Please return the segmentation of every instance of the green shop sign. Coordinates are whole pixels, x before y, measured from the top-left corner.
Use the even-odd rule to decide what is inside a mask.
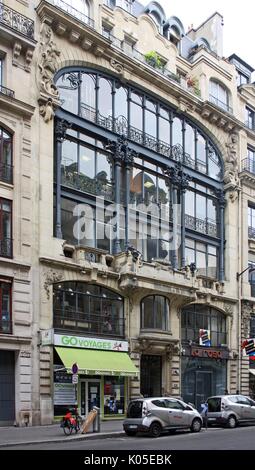
[[[85,337],[65,335],[54,334],[54,345],[68,347],[84,349],[92,349],[103,350],[124,352],[128,351],[128,342],[124,341],[116,340],[111,340],[96,338]]]

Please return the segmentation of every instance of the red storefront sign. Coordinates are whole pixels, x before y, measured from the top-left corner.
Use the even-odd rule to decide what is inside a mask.
[[[228,351],[224,350],[215,349],[210,347],[211,348],[196,348],[192,347],[191,350],[191,356],[194,357],[206,358],[217,359],[226,359],[230,356],[229,355]]]

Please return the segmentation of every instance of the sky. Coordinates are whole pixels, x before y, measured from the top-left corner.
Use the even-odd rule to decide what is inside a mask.
[[[183,23],[185,31],[193,24],[194,30],[213,13],[217,11],[224,17],[224,56],[227,57],[234,53],[240,57],[251,66],[255,68],[255,42],[254,38],[255,22],[255,0],[241,0],[241,3],[228,0],[173,0],[158,0],[166,13],[166,17],[177,16]],[[140,3],[147,5],[150,0],[139,0]]]

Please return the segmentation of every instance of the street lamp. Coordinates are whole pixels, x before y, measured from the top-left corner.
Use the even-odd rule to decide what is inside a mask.
[[[236,277],[238,281],[240,277],[241,276],[248,270],[249,270],[249,274],[250,273],[255,271],[255,266],[253,267],[254,266],[249,266],[246,268],[241,272],[236,274]]]

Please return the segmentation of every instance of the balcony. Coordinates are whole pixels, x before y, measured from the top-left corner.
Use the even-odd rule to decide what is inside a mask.
[[[223,102],[216,97],[210,94],[209,97],[209,101],[213,104],[214,104],[218,107],[231,114],[233,114],[233,108],[228,105],[227,103]]]
[[[8,164],[0,163],[0,181],[10,184],[14,183],[13,182],[13,166]]]
[[[2,85],[0,85],[0,94],[2,94],[9,97],[14,98],[15,96],[15,92],[12,90]]]
[[[0,240],[0,255],[1,257],[12,258],[13,242],[13,240],[9,238],[5,238],[4,240]]]
[[[54,311],[54,328],[60,330],[79,332],[85,334],[91,334],[101,336],[105,336],[110,337],[110,336],[124,338],[124,318],[110,318],[111,321],[104,321],[101,315],[93,314],[88,314],[83,311],[79,310],[69,309],[65,309],[65,311],[57,310]]]
[[[64,186],[95,195],[103,197],[108,200],[113,200],[113,187],[111,182],[105,179],[97,178],[90,178],[83,174],[73,170],[68,169],[68,166],[63,166],[62,171],[61,184]]]
[[[217,237],[217,226],[215,223],[209,222],[206,220],[199,219],[187,214],[185,216],[185,227],[208,235],[213,237]]]
[[[0,320],[0,334],[11,334],[12,332],[12,324],[10,320],[9,321],[10,316],[9,312],[4,312],[3,310],[2,314],[2,318]],[[0,314],[1,316],[1,311]]]
[[[255,228],[249,226],[248,229],[248,237],[251,239],[255,239]]]
[[[2,26],[9,28],[14,31],[28,39],[34,39],[34,21],[7,6],[0,2],[0,30]]]
[[[73,7],[62,0],[47,0],[47,2],[56,7],[60,9],[72,17],[85,24],[94,29],[95,27],[94,20],[74,8]]]
[[[247,171],[255,175],[255,161],[253,159],[247,158],[242,160],[242,171]]]

